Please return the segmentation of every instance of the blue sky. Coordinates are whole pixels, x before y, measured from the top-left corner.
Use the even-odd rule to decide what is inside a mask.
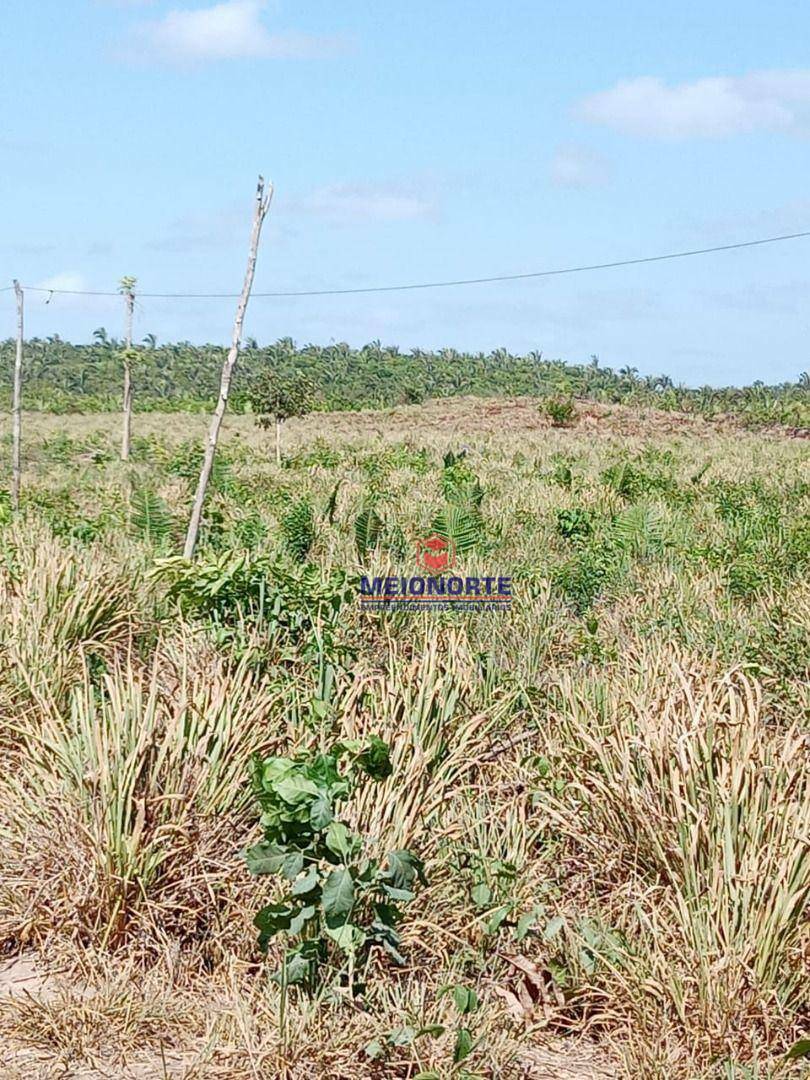
[[[2,276],[29,284],[108,290],[122,274],[135,274],[143,291],[237,291],[241,282],[255,177],[262,170],[277,190],[260,254],[257,290],[345,287],[521,272],[640,256],[810,228],[810,10],[802,3],[619,3],[573,0],[563,6],[534,2],[288,2],[181,0],[7,0],[3,9],[0,203]],[[810,366],[810,239],[697,259],[537,281],[376,296],[255,300],[245,330],[263,343],[288,335],[301,342],[341,340],[427,347],[539,349],[547,356],[633,367],[693,384],[790,379]],[[233,302],[142,300],[135,331],[168,339],[227,341]],[[28,294],[27,332],[86,340],[97,325],[120,331],[119,301]],[[12,296],[0,295],[0,317],[13,332]]]

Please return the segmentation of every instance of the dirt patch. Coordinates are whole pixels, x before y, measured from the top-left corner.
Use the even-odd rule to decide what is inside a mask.
[[[604,1050],[595,1044],[579,1043],[574,1045],[526,1051],[521,1057],[521,1063],[526,1069],[526,1080],[615,1080],[622,1075],[616,1061],[606,1055]]]
[[[55,996],[57,987],[54,979],[46,973],[32,956],[23,956],[0,963],[0,1002],[24,995],[29,995],[41,998],[51,998]]]

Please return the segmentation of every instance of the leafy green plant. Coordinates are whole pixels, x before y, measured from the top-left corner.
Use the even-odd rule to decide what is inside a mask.
[[[660,496],[672,496],[678,488],[672,475],[672,463],[670,458],[653,458],[648,454],[643,454],[636,460],[623,460],[615,462],[602,472],[602,482],[628,501],[636,502],[644,495],[658,494]]]
[[[565,427],[570,426],[574,419],[575,415],[575,407],[572,397],[551,397],[541,405],[541,409],[548,418],[554,427]]]
[[[173,522],[171,514],[165,500],[151,489],[141,488],[132,492],[130,504],[130,529],[133,534],[152,544],[159,544],[167,539],[171,531]]]
[[[620,551],[633,555],[645,555],[661,550],[664,544],[664,534],[660,515],[652,508],[642,504],[638,504],[625,509],[615,516],[611,525],[610,540]]]
[[[316,538],[315,522],[312,507],[308,500],[302,499],[293,504],[282,517],[280,523],[283,546],[294,559],[300,562],[305,561]]]
[[[257,415],[257,423],[263,427],[269,427],[275,421],[284,421],[291,418],[305,415],[312,410],[316,397],[316,388],[311,379],[303,373],[283,374],[266,368],[253,379],[248,390],[248,396]]]
[[[810,1037],[804,1037],[795,1042],[790,1048],[785,1056],[789,1060],[797,1060],[806,1057],[810,1057]]]
[[[573,557],[555,569],[552,575],[553,582],[571,604],[577,614],[583,614],[596,602],[608,584],[614,580],[618,569],[615,556],[608,545],[603,541],[595,541],[583,544]]]
[[[248,867],[254,875],[274,874],[286,882],[282,897],[260,909],[255,920],[263,950],[280,932],[296,942],[285,949],[281,969],[275,976],[286,985],[302,984],[313,991],[334,953],[347,961],[349,987],[354,990],[354,973],[375,946],[380,948],[397,963],[403,963],[397,927],[403,917],[401,905],[413,899],[416,883],[425,881],[421,862],[410,850],[391,851],[380,861],[369,855],[369,842],[337,817],[338,804],[347,800],[364,780],[381,781],[393,772],[387,744],[373,735],[367,742],[353,741],[338,743],[327,753],[303,753],[290,757],[254,758],[252,769],[253,790],[261,808],[262,841],[244,852]]]
[[[465,554],[483,543],[485,536],[485,529],[482,515],[474,508],[461,505],[449,505],[433,518],[431,524],[431,531],[437,535],[452,542],[455,551],[459,554]]]
[[[739,599],[745,599],[758,593],[767,581],[767,572],[765,567],[754,552],[746,552],[739,556],[726,567],[726,579],[729,595]]]
[[[342,481],[338,480],[332,489],[328,498],[324,513],[324,517],[330,525],[334,523],[337,506],[337,500]]]
[[[276,439],[276,464],[281,464],[280,432],[282,423],[291,418],[305,415],[314,409],[316,401],[316,387],[310,378],[302,372],[285,374],[266,367],[252,380],[248,392],[248,396],[257,415],[256,421],[259,426],[266,428],[275,425]]]
[[[371,1040],[364,1048],[365,1055],[372,1061],[378,1062],[386,1060],[394,1050],[411,1046],[418,1040],[426,1037],[435,1037],[444,1033],[445,1027],[437,1024],[419,1027],[408,1025],[389,1031],[382,1037]],[[422,1074],[422,1080],[427,1080],[428,1074]]]
[[[478,478],[465,460],[466,452],[455,454],[451,451],[445,455],[441,483],[443,495],[447,502],[453,505],[467,506],[479,509],[484,493]]]
[[[479,1004],[478,996],[472,988],[460,984],[454,986],[444,987],[439,994],[451,993],[455,1008],[462,1020],[457,1026],[453,1054],[453,1063],[457,1065],[469,1057],[475,1047],[474,1036],[469,1026],[469,1021],[464,1019],[477,1011]]]
[[[151,576],[168,584],[168,598],[177,603],[185,615],[207,622],[214,627],[237,627],[245,624],[259,626],[267,633],[277,637],[281,644],[302,647],[304,651],[329,652],[336,646],[342,629],[340,614],[343,605],[355,598],[354,590],[343,571],[324,572],[310,564],[293,569],[248,551],[237,554],[227,551],[220,555],[189,561],[178,555],[157,560]]]
[[[329,444],[321,437],[317,437],[313,442],[286,456],[283,463],[285,469],[310,469],[314,468],[333,469],[340,465],[343,458],[342,452]]]
[[[378,545],[383,533],[384,524],[376,509],[370,505],[365,505],[354,520],[354,534],[356,550],[359,558],[363,559],[368,553]]]
[[[549,482],[555,485],[569,490],[573,487],[574,481],[574,474],[570,462],[563,460],[556,460],[551,470],[546,475]]]
[[[249,511],[230,523],[229,531],[235,542],[235,546],[241,548],[254,549],[266,539],[268,534],[267,526],[259,514],[254,509]]]
[[[186,441],[178,446],[169,456],[166,465],[168,472],[183,479],[193,488],[197,483],[204,456],[204,451],[197,441]],[[213,461],[209,483],[210,491],[227,489],[232,478],[231,462],[220,447]]]
[[[594,512],[588,508],[575,507],[562,509],[557,512],[556,525],[558,534],[567,539],[577,540],[589,537],[594,531]]]

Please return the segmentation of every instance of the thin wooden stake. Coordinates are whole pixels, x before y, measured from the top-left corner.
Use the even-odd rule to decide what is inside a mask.
[[[13,283],[16,297],[17,311],[17,337],[13,384],[12,417],[13,437],[11,501],[13,509],[18,511],[21,479],[21,393],[24,331],[24,292],[16,278]]]
[[[121,284],[125,302],[125,342],[123,362],[124,370],[123,393],[123,421],[121,455],[122,461],[129,461],[131,444],[132,406],[132,393],[131,364],[133,321],[135,297],[134,288],[135,278],[123,278]]]
[[[235,317],[231,345],[222,369],[219,396],[210,425],[203,463],[195,496],[184,547],[184,557],[191,560],[195,550],[208,483],[212,469],[222,423],[228,401],[231,383],[241,341],[244,319],[252,287],[262,226],[272,199],[273,188],[271,183],[265,196],[265,180],[260,176],[258,181],[248,260],[244,282]]]

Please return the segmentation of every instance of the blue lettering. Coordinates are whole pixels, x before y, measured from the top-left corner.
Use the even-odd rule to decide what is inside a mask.
[[[371,580],[366,576],[362,576],[360,583],[360,593],[363,595],[381,595],[384,580],[380,577],[376,577]]]

